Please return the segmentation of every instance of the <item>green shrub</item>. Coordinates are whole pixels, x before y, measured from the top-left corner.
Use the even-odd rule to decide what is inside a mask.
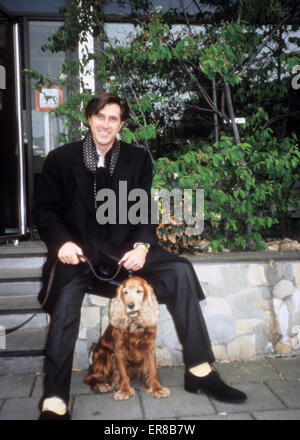
[[[195,149],[179,156],[177,160],[171,160],[167,158],[159,158],[155,164],[155,172],[153,188],[166,188],[171,191],[175,187],[182,189],[204,189],[205,228],[201,237],[189,237],[185,235],[186,225],[160,225],[158,232],[162,245],[177,252],[190,251],[194,245],[195,251],[202,249],[201,238],[208,238],[213,251],[236,250],[261,250],[265,248],[262,238],[267,236],[273,225],[278,224],[283,215],[287,215],[289,206],[296,203],[291,191],[294,184],[300,177],[300,155],[295,137],[285,138],[280,142],[273,136],[270,128],[263,130],[257,127],[252,136],[245,136],[241,144],[235,145],[232,138],[222,135],[219,142],[212,145],[207,145],[198,150],[195,144]]]

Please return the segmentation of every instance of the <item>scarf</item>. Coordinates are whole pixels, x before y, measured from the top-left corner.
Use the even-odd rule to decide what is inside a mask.
[[[116,138],[111,149],[106,153],[105,158],[105,167],[97,168],[98,160],[98,156],[96,148],[93,141],[91,132],[89,131],[85,137],[83,141],[83,160],[85,168],[93,174],[93,187],[94,193],[95,209],[97,209],[96,195],[98,189],[106,187],[110,187],[110,179],[114,172],[119,155],[120,149],[120,143]]]

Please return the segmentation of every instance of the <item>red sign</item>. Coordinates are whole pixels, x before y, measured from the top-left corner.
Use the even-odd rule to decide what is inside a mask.
[[[58,106],[62,104],[62,91],[59,87],[54,85],[50,88],[42,87],[42,91],[40,92],[36,90],[36,111],[49,112],[55,110]]]

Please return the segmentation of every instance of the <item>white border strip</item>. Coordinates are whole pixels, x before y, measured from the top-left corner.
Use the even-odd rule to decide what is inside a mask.
[[[18,187],[19,226],[19,231],[22,235],[26,233],[26,199],[25,190],[24,149],[23,140],[22,117],[22,108],[21,89],[22,85],[21,80],[21,66],[20,47],[19,24],[14,22],[13,27],[14,58],[15,89],[15,101],[16,111],[17,133],[17,152],[19,160]]]

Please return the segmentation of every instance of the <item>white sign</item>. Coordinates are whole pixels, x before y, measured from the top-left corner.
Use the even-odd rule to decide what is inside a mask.
[[[56,109],[58,106],[62,104],[62,91],[56,86],[52,86],[54,87],[48,88],[43,87],[41,91],[42,92],[40,92],[36,90],[36,109],[37,111],[48,112]]]
[[[56,89],[45,89],[39,94],[40,96],[40,107],[43,108],[47,107],[48,108],[56,108],[58,105],[58,90]]]

